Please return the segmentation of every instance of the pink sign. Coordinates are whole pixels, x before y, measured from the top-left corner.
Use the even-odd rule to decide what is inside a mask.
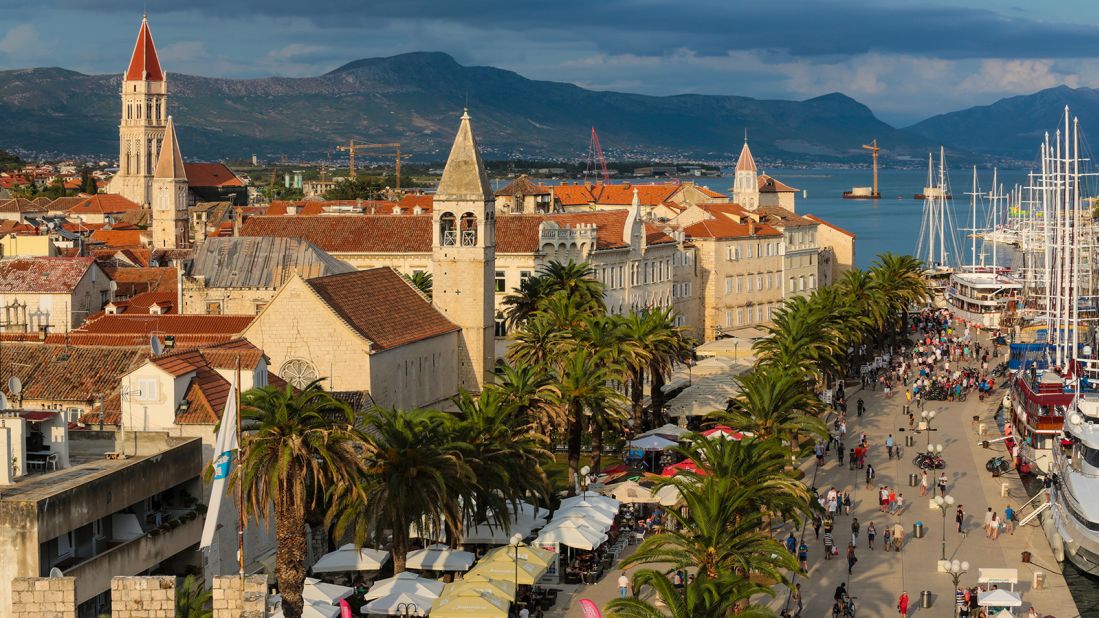
[[[339,604],[340,610],[340,618],[353,618],[352,610],[349,604],[346,599],[341,599]]]
[[[602,618],[601,613],[595,603],[588,599],[583,599],[578,602],[582,611],[583,618]]]

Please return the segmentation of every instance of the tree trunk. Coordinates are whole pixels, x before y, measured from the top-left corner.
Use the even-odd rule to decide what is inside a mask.
[[[593,422],[591,427],[592,441],[592,463],[591,468],[594,474],[601,470],[601,456],[603,448],[603,436],[604,430],[601,423]]]
[[[643,389],[644,371],[640,369],[631,370],[631,400],[633,427],[635,433],[641,432],[643,408]]]
[[[663,411],[665,397],[662,388],[665,384],[665,380],[662,372],[655,366],[650,369],[651,377],[650,398],[652,415],[651,415],[653,426],[647,429],[652,429],[664,423],[665,421]]]
[[[300,618],[303,610],[303,590],[306,573],[305,565],[305,509],[300,497],[300,492],[298,496],[281,494],[276,497],[276,577],[282,598],[283,613],[286,618]]]
[[[398,522],[393,530],[392,547],[392,557],[394,569],[394,573],[398,574],[406,570],[407,555],[409,547],[408,523]]]
[[[568,495],[572,496],[576,494],[577,476],[579,474],[583,431],[583,413],[578,403],[569,406],[569,423],[567,445],[569,472],[568,476],[569,480]]]

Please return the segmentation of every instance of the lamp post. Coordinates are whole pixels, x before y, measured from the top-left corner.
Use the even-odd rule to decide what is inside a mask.
[[[926,410],[921,412],[921,418],[925,421],[926,425],[925,431],[927,435],[927,442],[930,446],[930,440],[931,424],[937,413],[935,410]]]
[[[956,559],[951,561],[944,559],[939,561],[940,568],[951,576],[953,583],[953,588],[952,593],[954,596],[954,615],[956,618],[959,614],[959,609],[957,601],[957,592],[961,577],[967,573],[970,566],[967,561],[960,561]]]
[[[943,520],[942,537],[942,554],[941,559],[945,561],[946,559],[946,544],[945,535],[947,511],[956,502],[953,496],[949,494],[945,496],[937,496],[934,498],[934,502],[941,512]]]
[[[405,616],[412,616],[419,615],[418,607],[415,603],[409,602],[407,603],[399,603],[396,609],[399,614]]]
[[[586,492],[588,485],[588,477],[591,471],[591,467],[584,465],[580,470],[580,482],[582,493],[582,498],[586,500]]]
[[[518,559],[519,561],[518,555],[520,544],[522,543],[523,537],[520,533],[514,533],[510,539],[509,545],[513,548],[514,556],[514,572],[515,594],[515,601],[517,607],[518,605]]]

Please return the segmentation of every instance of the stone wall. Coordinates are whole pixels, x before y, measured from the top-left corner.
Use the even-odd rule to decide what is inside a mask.
[[[239,576],[214,576],[213,581],[213,618],[240,618],[244,616],[264,616],[266,602],[267,580],[265,575],[245,576],[243,598],[241,591],[241,580]]]
[[[71,577],[51,578],[39,578],[19,577],[11,580],[11,618],[76,618],[75,579]]]
[[[176,592],[176,576],[161,576],[159,577],[114,577],[111,582],[112,618],[172,618],[175,614]]]

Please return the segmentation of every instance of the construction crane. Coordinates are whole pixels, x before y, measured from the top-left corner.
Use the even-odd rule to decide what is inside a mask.
[[[594,174],[601,171],[604,184],[609,184],[609,175],[604,155],[602,151],[597,133],[594,125],[591,130],[591,139],[589,147],[588,169],[585,175]]]
[[[880,195],[878,181],[878,160],[880,148],[878,147],[876,138],[868,145],[863,144],[861,148],[871,151],[872,155],[873,169],[873,187],[872,192],[874,196]]]
[[[411,156],[409,154],[402,155],[400,143],[368,143],[351,139],[346,145],[342,144],[337,146],[337,150],[348,152],[349,168],[349,177],[356,177],[355,157],[357,152],[384,151],[374,153],[385,156],[394,156],[395,163],[396,190],[401,190],[401,172],[402,160]]]

